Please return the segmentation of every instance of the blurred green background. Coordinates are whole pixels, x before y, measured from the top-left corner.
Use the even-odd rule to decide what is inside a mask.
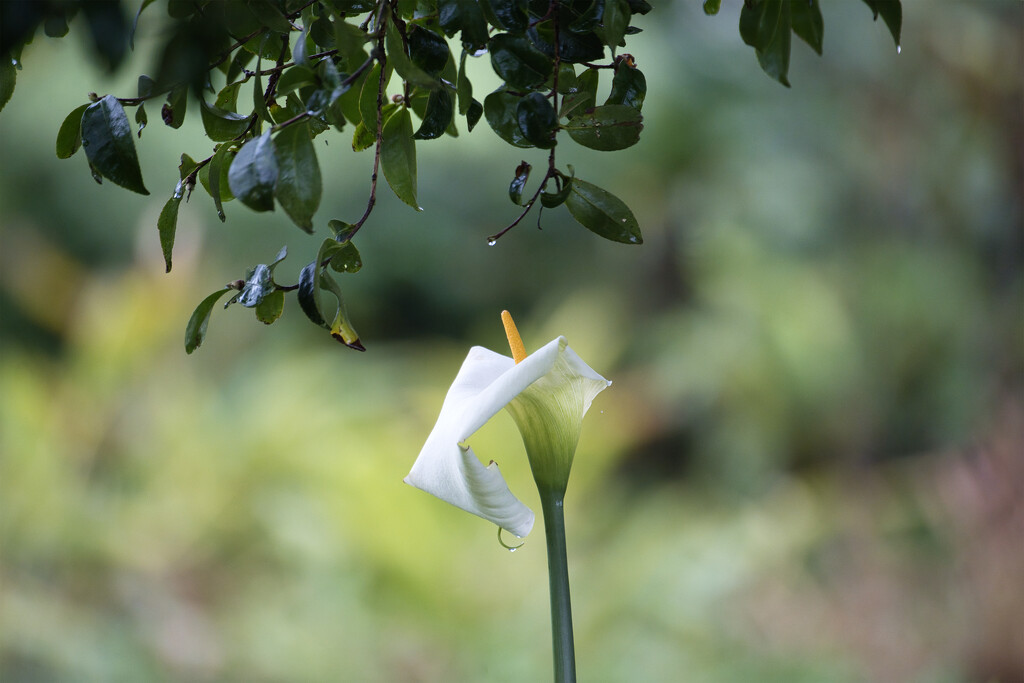
[[[485,239],[517,215],[505,192],[520,159],[543,166],[545,154],[505,146],[484,124],[468,136],[419,144],[421,214],[413,214],[383,187],[374,217],[356,240],[366,267],[342,281],[366,354],[349,351],[309,324],[290,298],[282,321],[267,329],[243,309],[215,310],[206,344],[192,357],[182,351],[183,326],[200,298],[288,245],[291,255],[276,272],[287,283],[313,255],[330,217],[353,221],[365,207],[371,153],[352,154],[346,135],[317,138],[326,187],[317,237],[302,235],[282,214],[258,215],[233,202],[222,225],[201,188],[181,210],[174,270],[165,276],[154,223],[176,180],[178,155],[210,153],[196,121],[177,132],[161,125],[154,107],[138,148],[151,198],[92,181],[82,155],[61,162],[52,154],[57,127],[89,91],[130,95],[160,21],[142,22],[138,61],[109,79],[92,65],[80,38],[38,39],[26,50],[16,92],[0,118],[0,677],[10,681],[538,681],[551,677],[544,545],[535,535],[512,555],[499,545],[492,526],[402,484],[470,344],[505,347],[497,313],[508,307],[534,349],[561,333],[612,385],[586,419],[566,506],[579,673],[581,681],[1001,681],[1024,681],[1024,99],[1024,5],[1017,1],[906,1],[901,55],[862,2],[825,3],[825,56],[794,42],[790,91],[767,78],[737,34],[738,2],[707,18],[696,1],[665,3],[643,18],[629,49],[649,79],[645,133],[635,148],[608,155],[560,144],[559,165],[614,191],[636,211],[647,241],[639,248],[606,243],[578,226],[562,208],[523,223],[490,248]],[[503,413],[473,439],[476,453],[499,461],[514,492],[537,508],[516,428]]]

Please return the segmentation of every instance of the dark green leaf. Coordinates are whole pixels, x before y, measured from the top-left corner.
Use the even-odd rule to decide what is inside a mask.
[[[255,308],[256,318],[267,325],[274,323],[283,313],[285,302],[285,294],[283,290],[275,289],[262,298]]]
[[[377,64],[370,70],[369,75],[363,85],[359,100],[360,119],[364,122],[367,128],[375,131],[377,127],[378,94],[386,92],[387,83],[391,73],[390,69],[385,71],[383,88],[381,88],[381,66]],[[381,101],[382,105],[386,98]]]
[[[354,273],[360,271],[362,264],[360,253],[351,241],[338,242],[338,249],[331,258],[330,265],[333,270],[340,273]]]
[[[439,24],[445,35],[452,37],[456,31],[461,30],[461,39],[464,46],[472,52],[476,52],[486,46],[488,41],[487,23],[478,0],[438,0],[437,4]]]
[[[528,0],[484,0],[489,3],[494,16],[504,30],[514,33],[522,33],[527,29],[529,21],[527,12],[529,4]]]
[[[101,58],[108,70],[112,71],[118,67],[126,55],[130,36],[130,28],[120,2],[94,2],[81,2],[79,6],[85,17],[91,36],[95,55]]]
[[[329,229],[334,233],[335,239],[338,243],[343,243],[350,240],[358,229],[357,225],[351,224],[337,219],[333,219],[328,222]]]
[[[603,105],[595,108],[582,115],[571,118],[566,128],[574,141],[588,148],[604,151],[614,151],[627,148],[637,143],[643,127],[641,113],[628,105]]]
[[[469,109],[466,115],[467,121],[467,126],[469,131],[473,130],[480,118],[484,112],[484,108],[482,104],[476,100],[472,98]]]
[[[182,181],[193,172],[198,166],[197,162],[188,155],[183,153],[180,158],[179,170],[180,178]]]
[[[376,132],[366,127],[364,123],[360,121],[355,128],[353,135],[352,146],[353,151],[359,152],[374,146],[376,139]]]
[[[626,60],[621,60],[616,68],[609,97],[606,101],[606,105],[618,104],[632,107],[639,111],[642,107],[647,89],[646,79],[643,73],[637,68],[628,64]]]
[[[604,11],[602,17],[602,27],[596,31],[606,45],[613,48],[624,44],[624,37],[632,14],[626,0],[605,0]]]
[[[308,232],[313,231],[312,219],[320,203],[322,192],[322,183],[320,170],[310,135],[309,126],[305,122],[291,125],[279,131],[274,139],[274,148],[278,171],[275,193],[277,199],[288,215],[296,225]]]
[[[518,103],[521,98],[504,91],[496,91],[486,97],[484,103],[484,114],[492,130],[508,143],[514,146],[522,148],[534,147],[526,138],[520,128],[516,111]]]
[[[155,82],[151,78],[145,75],[140,75],[137,84],[137,97],[142,98],[147,98],[154,94]]]
[[[430,89],[440,87],[438,81],[414,63],[406,53],[398,29],[394,23],[388,23],[386,37],[386,47],[389,65],[394,67],[395,71],[406,81],[412,85]]]
[[[561,182],[561,188],[552,193],[546,192],[542,192],[540,196],[541,203],[544,208],[554,208],[564,203],[571,191],[571,186],[574,178],[559,175]]]
[[[495,72],[513,88],[531,89],[542,85],[551,75],[554,63],[533,45],[526,36],[501,33],[492,37],[488,45],[492,66]]]
[[[596,105],[596,94],[599,82],[599,73],[597,69],[588,69],[578,76],[576,86],[563,98],[561,107],[560,116],[565,117],[571,116],[578,112],[583,112]]]
[[[115,96],[108,95],[87,107],[82,117],[82,143],[91,166],[102,175],[117,184],[140,194],[149,195],[148,190],[144,186],[129,122],[121,104]]]
[[[791,3],[790,7],[791,23],[793,32],[807,43],[820,55],[822,54],[823,38],[823,21],[818,0],[808,0]]]
[[[184,120],[187,107],[187,98],[188,90],[187,86],[178,86],[169,91],[167,98],[167,102],[163,105],[161,112],[162,119],[166,125],[176,129],[180,128]]]
[[[754,47],[757,58],[762,68],[768,75],[789,87],[787,78],[791,43],[790,0],[762,0],[755,5],[744,4],[740,16],[740,34],[745,43]]]
[[[556,144],[555,134],[558,129],[557,115],[550,101],[542,94],[538,92],[533,92],[520,99],[516,106],[516,115],[520,129],[526,139],[538,148],[549,149]]]
[[[222,202],[232,199],[228,175],[230,167],[230,161],[226,158],[230,153],[230,145],[224,144],[219,147],[210,162],[200,170],[198,177],[204,188],[213,199],[219,217],[222,222],[226,220]]]
[[[577,179],[573,179],[570,192],[565,203],[573,217],[582,225],[600,236],[613,241],[628,244],[641,244],[643,240],[636,219],[628,207],[619,199],[610,193],[590,183]]]
[[[265,97],[260,74],[262,58],[258,58],[254,79],[253,100],[254,107],[253,111],[261,121],[272,124],[273,120],[269,112]],[[257,123],[256,131],[258,132],[259,128]]]
[[[516,168],[516,174],[508,188],[508,198],[512,200],[512,203],[522,207],[523,201],[523,191],[526,187],[526,181],[530,179],[530,170],[532,166],[523,160]]]
[[[297,297],[300,307],[306,315],[314,324],[326,327],[326,323],[321,312],[319,301],[320,276],[319,258],[305,266],[300,272],[297,293]]]
[[[463,51],[460,58],[460,62],[456,84],[456,90],[458,99],[459,113],[464,116],[468,113],[470,107],[473,100],[472,94],[473,90],[472,85],[465,71],[466,67],[466,62],[468,53]]]
[[[148,117],[145,110],[144,104],[139,104],[136,110],[135,119],[137,126],[137,134],[139,138],[141,138],[142,132],[148,123]]]
[[[409,56],[414,64],[432,77],[438,76],[449,60],[450,50],[445,39],[432,31],[410,23],[407,29],[407,35],[409,50]]]
[[[224,142],[238,138],[249,128],[252,116],[244,116],[209,105],[200,97],[201,118],[207,137],[214,142]]]
[[[274,3],[269,0],[249,0],[247,4],[249,9],[252,13],[262,25],[278,33],[287,34],[291,31],[291,24]]]
[[[238,92],[243,82],[239,81],[240,82],[230,83],[220,90],[215,101],[214,106],[228,112],[235,112],[237,109],[237,102]]]
[[[0,111],[12,97],[16,83],[17,70],[12,61],[7,55],[0,55]]]
[[[365,61],[367,57],[364,47],[368,39],[366,35],[355,26],[346,22],[340,18],[336,18],[334,22],[335,40],[338,56],[342,58],[339,64],[342,71],[353,72]]]
[[[63,159],[70,158],[79,148],[82,142],[81,133],[83,113],[91,105],[86,103],[72,110],[64,120],[59,129],[56,142],[56,157]]]
[[[233,195],[239,199],[247,206],[256,211],[273,211],[274,188],[277,181],[278,169],[274,153],[274,148],[269,129],[261,136],[250,140],[244,144],[231,163],[228,176],[229,186]]]
[[[404,202],[417,210],[422,210],[417,203],[416,193],[417,181],[416,154],[410,113],[407,108],[403,108],[388,119],[383,126],[381,152],[381,166],[387,181],[396,195]]]
[[[889,29],[898,49],[900,45],[902,21],[902,11],[901,0],[863,0],[872,11],[875,19],[880,15]]]
[[[211,314],[214,306],[217,302],[230,288],[224,288],[209,295],[199,304],[193,313],[186,327],[185,336],[185,347],[186,353],[190,354],[202,344],[205,338]]]
[[[441,136],[452,122],[454,114],[454,105],[452,95],[444,88],[439,88],[430,92],[427,102],[426,109],[421,126],[414,135],[414,139],[435,139]]]
[[[297,65],[288,68],[283,72],[278,82],[276,91],[280,95],[285,95],[293,91],[306,86],[318,84],[316,75],[311,68],[301,65]]]
[[[183,195],[183,185],[180,181],[174,194],[165,204],[159,215],[157,224],[160,242],[165,265],[165,272],[170,272],[172,264],[172,254],[175,237],[177,220],[179,208]]]
[[[254,56],[252,52],[244,50],[237,50],[228,68],[226,75],[226,82],[230,83],[235,81]]]

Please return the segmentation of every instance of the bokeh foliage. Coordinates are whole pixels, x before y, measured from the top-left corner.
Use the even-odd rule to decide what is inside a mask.
[[[300,324],[269,331],[248,317],[221,314],[201,354],[184,356],[180,325],[210,286],[279,252],[287,218],[260,214],[221,226],[213,211],[182,203],[174,271],[165,276],[154,223],[164,202],[103,185],[49,154],[59,124],[99,75],[78,61],[84,50],[73,43],[26,53],[17,95],[3,111],[0,175],[0,677],[4,680],[540,680],[549,673],[543,555],[535,538],[513,555],[501,549],[489,527],[401,484],[469,343],[502,348],[498,309],[513,309],[530,347],[564,333],[589,363],[615,382],[589,413],[569,491],[568,524],[581,680],[738,681],[1011,681],[1020,679],[1020,553],[1023,347],[1021,82],[1005,64],[1020,64],[1020,3],[944,2],[941,10],[908,2],[900,55],[884,27],[865,21],[863,5],[839,5],[835,24],[860,28],[826,33],[824,55],[793,49],[788,90],[760,75],[736,31],[740,8],[728,3],[711,19],[695,4],[671,4],[647,30],[655,40],[635,54],[650,83],[643,139],[612,162],[582,149],[565,157],[634,202],[646,243],[638,251],[580,237],[566,215],[488,247],[484,241],[521,153],[490,136],[467,135],[464,153],[424,152],[420,192],[434,203],[415,217],[396,201],[380,202],[377,229],[360,235],[363,268],[350,303],[364,333],[382,341],[365,354],[346,354]],[[366,170],[332,145],[316,148],[326,175],[338,179],[322,200],[328,214],[361,200]],[[490,425],[474,448],[499,460],[515,491],[529,491],[529,471],[510,420]],[[151,123],[137,149],[144,169],[205,139],[201,122],[185,123],[179,134]],[[173,188],[180,177],[174,167],[146,176],[147,188]],[[301,268],[285,260],[274,271],[296,282]],[[296,233],[311,254],[323,241]],[[109,92],[136,86],[127,74]]]

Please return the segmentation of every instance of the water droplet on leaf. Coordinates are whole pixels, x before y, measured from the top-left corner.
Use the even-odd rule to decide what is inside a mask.
[[[490,246],[494,246],[497,244],[497,240],[493,239],[489,239],[487,243],[489,247]]]

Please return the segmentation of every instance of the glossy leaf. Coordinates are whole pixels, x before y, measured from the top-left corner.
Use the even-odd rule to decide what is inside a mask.
[[[386,179],[395,194],[405,203],[417,210],[423,210],[418,205],[416,196],[417,182],[416,153],[410,113],[407,108],[403,108],[388,119],[383,127],[380,163]]]
[[[517,166],[514,177],[509,187],[509,196],[512,202],[517,205],[522,205],[522,197],[532,166],[524,160]]]
[[[141,139],[142,132],[148,124],[148,117],[144,105],[140,103],[136,109],[135,117],[135,121],[137,125],[137,136]]]
[[[450,54],[450,50],[447,42],[443,37],[432,31],[410,23],[407,28],[407,35],[410,60],[419,68],[432,77],[438,76],[447,64]]]
[[[619,199],[605,190],[585,181],[573,179],[570,192],[565,203],[570,212],[579,223],[596,234],[610,240],[627,244],[641,244],[643,240],[636,219],[628,207]]]
[[[281,206],[296,225],[310,233],[313,229],[312,218],[320,204],[322,192],[322,183],[321,174],[307,123],[306,122],[291,125],[279,131],[274,138],[274,151],[278,172],[274,193]]]
[[[202,344],[205,338],[212,311],[217,301],[231,288],[225,288],[208,295],[195,309],[186,327],[185,336],[185,347],[186,353],[190,354]]]
[[[207,137],[214,142],[224,142],[238,138],[248,129],[251,122],[251,115],[245,116],[224,110],[207,104],[200,98],[201,117]]]
[[[140,194],[149,195],[148,190],[144,186],[129,122],[121,104],[115,96],[107,95],[99,101],[88,106],[82,115],[82,143],[91,166],[102,175],[117,184]]]
[[[306,315],[314,324],[327,327],[321,311],[319,301],[320,277],[319,258],[304,266],[300,272],[297,293],[297,299],[301,308]]]
[[[237,298],[237,302],[243,306],[251,308],[257,306],[270,292],[274,291],[271,270],[267,264],[257,264],[247,275],[244,285]]]
[[[555,134],[558,129],[557,115],[551,103],[546,96],[538,92],[533,92],[520,99],[516,106],[516,115],[520,129],[526,139],[538,148],[549,149],[556,144]]]
[[[624,45],[624,37],[632,14],[626,0],[605,0],[601,28],[597,29],[598,34],[606,45],[613,47]]]
[[[563,97],[560,116],[567,117],[583,112],[596,105],[596,94],[599,82],[599,73],[597,69],[587,69],[577,77],[575,86],[570,93]]]
[[[176,231],[176,226],[179,208],[183,196],[182,183],[179,183],[174,195],[166,202],[159,215],[157,223],[160,244],[165,265],[165,272],[170,272],[172,265],[172,254]]]
[[[82,142],[81,131],[83,114],[90,104],[86,103],[72,110],[64,120],[58,131],[56,142],[56,156],[61,159],[70,158],[79,148]]]
[[[639,69],[623,60],[617,65],[610,94],[605,103],[608,105],[617,104],[630,106],[638,111],[642,109],[647,90],[647,85],[645,76]]]
[[[488,3],[493,14],[503,29],[512,33],[522,33],[528,28],[529,19],[527,12],[529,4],[528,0],[483,0]]]
[[[756,4],[744,3],[740,16],[740,34],[745,43],[754,47],[756,56],[762,68],[768,75],[789,88],[788,73],[791,39],[790,0],[762,0]]]
[[[386,34],[386,47],[389,65],[393,67],[400,77],[412,85],[430,89],[440,87],[440,83],[423,69],[414,63],[405,50],[401,36],[394,22],[388,24]]]
[[[603,105],[595,108],[582,115],[571,118],[565,128],[573,140],[588,148],[604,151],[614,151],[627,148],[638,143],[643,126],[641,113],[628,105]]]
[[[501,33],[492,37],[488,45],[492,66],[495,72],[513,88],[530,89],[540,86],[550,77],[554,63],[535,47],[526,36]]]
[[[452,37],[456,31],[461,31],[461,39],[464,46],[474,52],[486,46],[488,41],[487,22],[478,0],[438,0],[437,5],[439,25],[447,37]]]
[[[473,130],[480,119],[484,112],[484,108],[482,104],[473,98],[470,103],[470,107],[466,114],[467,122],[467,127],[469,131]]]
[[[331,258],[330,265],[333,270],[340,273],[357,273],[362,267],[361,255],[358,250],[352,242],[347,240],[338,243],[338,248]]]
[[[456,83],[456,90],[460,115],[466,116],[473,100],[473,89],[472,84],[466,73],[467,52],[463,50],[460,60]]]
[[[274,188],[279,174],[274,152],[274,148],[269,129],[261,136],[250,140],[239,150],[230,166],[228,177],[231,193],[254,211],[269,211],[274,209]]]
[[[520,128],[516,109],[520,98],[510,93],[502,91],[496,91],[485,98],[483,107],[485,116],[492,130],[508,143],[516,147],[525,148],[533,147],[533,144],[528,141]]]
[[[414,139],[435,139],[441,136],[452,122],[454,115],[454,105],[452,95],[444,88],[439,88],[430,92],[427,102],[425,113],[421,125],[414,135]]]
[[[567,199],[571,191],[572,185],[574,178],[562,176],[562,182],[561,189],[554,192],[542,192],[540,196],[541,205],[545,208],[554,208],[564,203]]]
[[[363,85],[359,99],[359,108],[360,118],[369,130],[377,131],[377,117],[378,95],[381,91],[381,72],[380,65],[376,64],[370,71]],[[385,92],[391,72],[389,68],[384,75],[384,92]],[[382,104],[386,101],[386,97],[382,100]]]
[[[316,75],[311,68],[303,65],[295,65],[284,71],[278,81],[276,92],[280,95],[285,95],[293,91],[306,86],[318,84]]]

